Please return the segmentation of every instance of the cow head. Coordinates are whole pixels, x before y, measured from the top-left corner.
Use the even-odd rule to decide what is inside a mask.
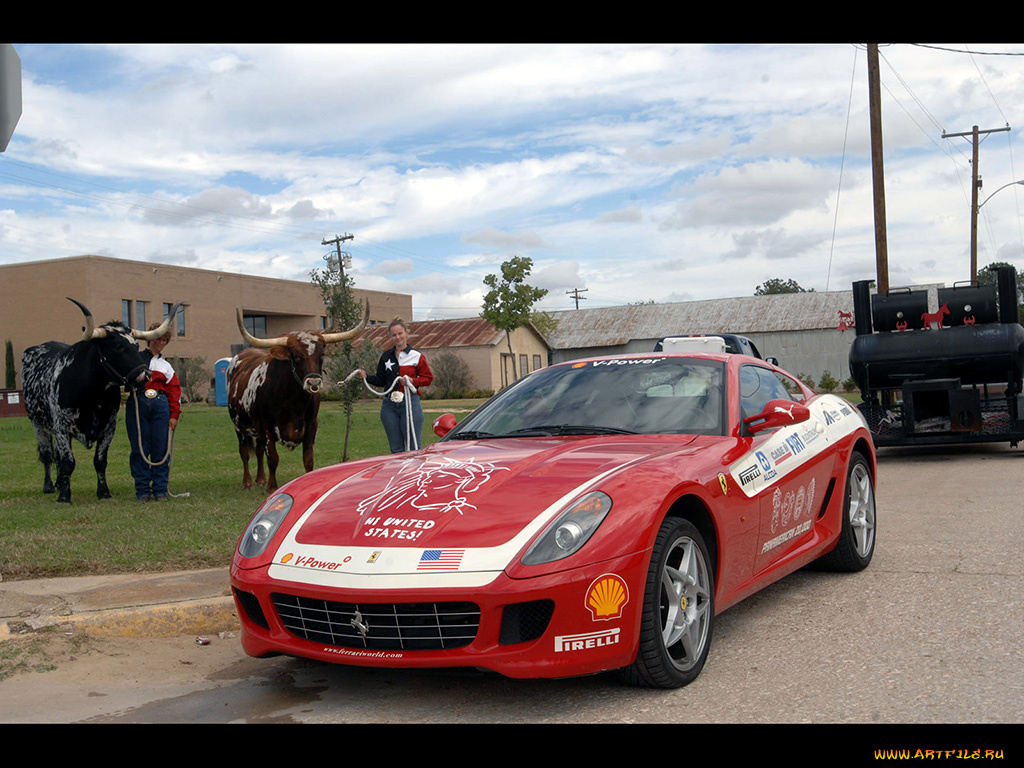
[[[138,340],[153,340],[165,334],[182,303],[176,304],[160,326],[150,331],[132,329],[120,322],[112,321],[96,328],[91,311],[82,302],[66,297],[79,307],[85,317],[86,323],[81,341],[94,344],[104,369],[111,379],[120,385],[139,385],[149,378],[148,367],[138,348]]]
[[[236,307],[236,316],[238,327],[245,341],[255,348],[266,350],[273,358],[290,362],[291,373],[305,391],[311,394],[317,394],[323,385],[323,358],[327,345],[354,339],[362,333],[368,321],[369,305],[367,301],[363,318],[357,326],[347,331],[337,332],[325,332],[303,331],[290,333],[284,336],[264,339],[253,336],[245,329],[241,312]]]

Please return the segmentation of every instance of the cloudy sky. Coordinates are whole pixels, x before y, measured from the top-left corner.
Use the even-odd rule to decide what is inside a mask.
[[[357,287],[412,293],[416,320],[478,315],[484,278],[514,254],[533,258],[532,284],[549,290],[543,309],[572,309],[569,291],[586,289],[581,308],[749,295],[768,278],[794,279],[806,288],[838,290],[876,276],[865,46],[861,45],[42,45],[13,43],[23,66],[23,115],[0,163],[0,264],[88,254],[305,280],[327,252],[321,241],[346,233]],[[897,44],[880,48],[890,282],[891,286],[969,279],[971,144],[943,133],[1011,128],[983,136],[979,163],[983,181],[978,266],[1005,260],[1024,270],[1024,186],[999,187],[1024,178],[1024,45],[956,44],[932,47]]]

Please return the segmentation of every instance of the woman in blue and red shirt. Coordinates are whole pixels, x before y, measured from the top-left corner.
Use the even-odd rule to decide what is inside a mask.
[[[375,375],[368,375],[364,369],[359,369],[359,375],[373,386],[383,388],[391,393],[383,399],[381,410],[381,419],[387,436],[390,452],[395,453],[406,451],[407,421],[407,405],[403,398],[410,398],[413,427],[411,438],[416,443],[408,449],[422,447],[423,412],[418,394],[405,387],[404,379],[395,384],[396,379],[406,376],[417,390],[430,384],[433,376],[426,359],[422,353],[408,345],[407,329],[403,321],[395,320],[389,326],[388,333],[395,346],[382,354]],[[402,398],[392,398],[393,392],[402,392]]]

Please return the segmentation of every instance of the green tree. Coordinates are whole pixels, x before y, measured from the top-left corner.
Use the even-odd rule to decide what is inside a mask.
[[[979,285],[992,284],[997,284],[997,270],[1002,267],[1010,267],[1014,268],[1016,277],[1018,313],[1018,318],[1024,315],[1024,275],[1017,273],[1014,265],[1004,262],[993,262],[977,272],[977,281]]]
[[[505,332],[509,353],[512,358],[514,379],[518,379],[516,359],[512,349],[511,332],[528,324],[531,320],[534,304],[546,295],[549,291],[528,285],[525,280],[529,275],[532,268],[532,258],[515,256],[509,260],[502,263],[500,276],[491,273],[484,278],[484,285],[489,289],[484,298],[483,308],[480,315],[497,329]]]
[[[329,349],[325,369],[329,375],[329,380],[339,381],[339,393],[346,414],[345,435],[341,462],[347,461],[352,416],[355,403],[363,393],[363,383],[361,378],[354,376],[348,381],[344,381],[352,371],[358,368],[374,369],[376,355],[371,343],[367,340],[361,344],[345,341]],[[315,269],[310,272],[312,282],[319,287],[328,316],[334,326],[342,330],[355,327],[362,318],[363,309],[353,294],[354,281],[345,273],[342,260],[344,254],[330,253],[323,257],[327,266],[323,269]]]
[[[771,278],[755,288],[754,295],[769,295],[794,293],[813,292],[813,289],[807,290],[800,286],[795,280],[791,279],[784,280],[780,278]]]
[[[534,327],[542,336],[546,337],[557,329],[560,321],[552,313],[539,310],[534,310],[531,314],[531,323]]]
[[[5,345],[5,356],[6,386],[7,389],[16,389],[16,376],[14,364],[14,357],[12,341],[8,339]]]

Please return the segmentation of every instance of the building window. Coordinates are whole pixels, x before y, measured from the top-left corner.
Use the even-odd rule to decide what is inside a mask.
[[[146,310],[147,302],[139,300],[136,300],[136,322],[135,327],[140,330],[147,330],[146,319]]]
[[[541,364],[541,355],[533,355],[533,370],[538,370],[542,367]]]
[[[183,303],[177,312],[177,329],[175,335],[178,336],[185,336],[185,308]],[[174,307],[174,304],[168,301],[164,301],[164,312],[161,316],[161,322],[167,316]]]
[[[524,375],[529,372],[528,363],[528,356],[524,354],[519,354],[519,374]]]
[[[266,316],[243,316],[243,324],[248,333],[258,338],[266,338]]]
[[[125,326],[131,327],[132,323],[132,300],[122,299],[121,303],[122,311],[122,321]]]
[[[186,335],[185,310],[185,306],[184,305],[179,308],[176,316],[177,320],[176,325],[176,336],[183,337]],[[165,302],[164,301],[162,317],[166,318],[173,307],[173,303]]]

